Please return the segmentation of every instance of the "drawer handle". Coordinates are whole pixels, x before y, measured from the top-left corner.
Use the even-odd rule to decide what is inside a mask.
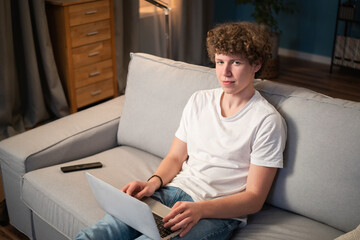
[[[91,36],[96,35],[100,32],[96,31],[95,31],[93,32],[87,33],[87,36]]]
[[[89,11],[85,12],[85,15],[90,15],[98,13],[97,12],[97,10],[92,10],[94,11]]]
[[[94,73],[89,73],[89,77],[94,77],[98,75],[100,75],[101,72],[92,72]]]
[[[94,52],[92,53],[91,53],[87,56],[90,57],[91,57],[99,55],[99,52]]]
[[[103,92],[100,90],[98,90],[93,92],[92,91],[91,96],[95,96],[100,94]]]

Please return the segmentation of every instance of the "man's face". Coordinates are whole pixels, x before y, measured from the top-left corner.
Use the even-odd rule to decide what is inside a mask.
[[[235,55],[215,54],[216,72],[217,77],[220,84],[225,93],[232,94],[236,94],[249,93],[249,91],[254,91],[253,84],[254,77],[256,72],[260,69],[261,65],[257,64],[250,65],[247,59],[244,58],[240,55]]]

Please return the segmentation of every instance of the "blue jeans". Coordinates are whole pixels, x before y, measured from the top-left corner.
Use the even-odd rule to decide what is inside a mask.
[[[80,232],[76,238],[76,240],[130,240],[135,239],[142,240],[149,239],[147,236],[143,235],[134,229],[108,214],[106,214],[104,218],[100,220],[94,225],[84,229]],[[232,219],[202,219],[182,238],[178,236],[172,239],[182,239],[187,240],[202,239],[212,239],[216,240],[223,239],[228,239],[231,237],[232,233],[238,226],[239,222]],[[152,197],[156,200],[161,202],[171,208],[177,201],[193,201],[191,197],[179,188],[173,187],[164,187],[154,193]]]

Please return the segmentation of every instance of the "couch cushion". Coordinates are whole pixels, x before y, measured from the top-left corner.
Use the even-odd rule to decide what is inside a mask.
[[[119,144],[133,146],[162,157],[165,157],[170,147],[180,120],[183,109],[190,96],[196,91],[202,89],[209,89],[219,87],[214,70],[209,68],[189,64],[161,58],[145,54],[132,54],[130,63],[126,89],[124,106],[118,132],[118,140]]]
[[[315,221],[305,217],[276,208],[265,205],[262,211],[248,218],[248,224],[245,228],[238,230],[232,239],[250,239],[255,240],[259,239],[294,240],[326,240],[333,239],[343,234],[342,232],[324,224]]]
[[[23,180],[21,191],[23,201],[43,220],[65,235],[69,236],[73,239],[81,229],[97,222],[105,214],[99,207],[95,199],[87,182],[83,171],[68,173],[62,173],[60,169],[61,166],[97,161],[101,161],[104,165],[102,168],[93,170],[86,170],[116,187],[120,188],[132,180],[146,180],[156,169],[160,161],[158,157],[130,147],[118,147],[93,156],[69,163],[36,170],[25,174]],[[133,167],[135,166],[142,166],[141,168]]]
[[[357,228],[347,233],[342,235],[335,239],[336,240],[356,240],[360,239],[360,224]]]
[[[275,106],[286,120],[288,127],[288,138],[285,152],[284,168],[280,170],[269,198],[268,202],[274,205],[300,214],[330,225],[343,231],[349,231],[355,228],[360,222],[360,149],[359,145],[360,137],[360,103],[331,98],[306,89],[290,86],[269,81],[260,81],[254,84],[267,100]]]

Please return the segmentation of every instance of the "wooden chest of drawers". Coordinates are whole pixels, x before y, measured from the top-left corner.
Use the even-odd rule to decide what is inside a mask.
[[[78,109],[105,99],[117,96],[117,89],[115,55],[113,8],[112,0],[46,0],[46,10],[49,27],[56,63],[61,80],[66,93],[71,112],[76,112]]]

